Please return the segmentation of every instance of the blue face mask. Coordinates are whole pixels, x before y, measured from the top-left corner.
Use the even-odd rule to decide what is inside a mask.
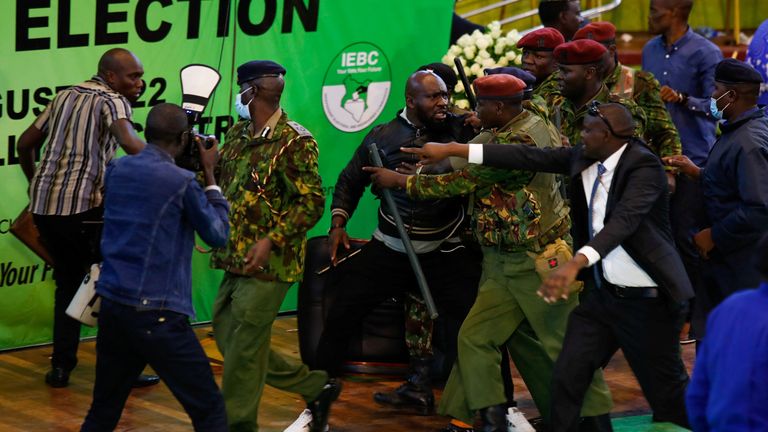
[[[717,102],[731,91],[725,93],[718,98],[711,98],[710,105],[710,112],[713,117],[717,120],[723,120],[723,112],[730,104],[730,103],[725,106],[722,110],[719,110],[717,106]]]
[[[251,115],[248,107],[253,100],[253,97],[245,106],[242,102],[242,94],[246,92],[251,89],[249,88],[237,94],[235,101],[235,108],[238,115],[243,118],[249,120],[251,119]]]

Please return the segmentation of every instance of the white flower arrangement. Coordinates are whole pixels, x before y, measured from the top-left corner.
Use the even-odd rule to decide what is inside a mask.
[[[517,30],[512,30],[504,34],[498,21],[494,21],[488,25],[485,33],[476,30],[472,33],[463,35],[458,39],[456,44],[452,45],[442,59],[443,63],[455,68],[454,59],[458,57],[461,61],[468,79],[471,83],[476,78],[484,75],[484,69],[489,68],[521,65],[522,52],[515,47],[521,36]],[[460,80],[454,91],[453,99],[456,106],[463,109],[470,109],[464,86]]]

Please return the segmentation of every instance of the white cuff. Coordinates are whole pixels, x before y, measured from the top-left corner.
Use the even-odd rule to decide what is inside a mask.
[[[481,164],[483,163],[483,144],[469,144],[468,155],[468,163]]]
[[[222,189],[217,185],[209,185],[204,188],[204,192],[206,192],[210,190],[214,190],[220,192],[218,193],[222,193]]]
[[[593,248],[589,246],[584,246],[575,253],[580,253],[587,257],[589,266],[591,266],[598,262],[601,258],[598,252]]]

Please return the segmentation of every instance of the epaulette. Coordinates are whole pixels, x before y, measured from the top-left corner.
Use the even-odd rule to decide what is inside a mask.
[[[287,125],[291,127],[300,137],[308,137],[312,138],[312,136],[311,132],[300,124],[294,121],[286,121]]]

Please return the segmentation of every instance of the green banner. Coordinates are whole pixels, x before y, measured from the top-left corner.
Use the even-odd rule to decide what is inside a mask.
[[[147,90],[134,109],[134,118],[140,129],[150,107],[162,102],[181,103],[179,71],[186,64],[197,63],[215,67],[223,77],[206,111],[201,126],[205,133],[222,136],[234,119],[235,68],[246,60],[273,59],[287,68],[283,107],[291,118],[312,131],[320,146],[320,169],[328,205],[337,176],[371,126],[390,120],[404,104],[404,86],[407,76],[420,65],[440,60],[447,47],[453,3],[442,0],[391,0],[387,2],[348,0],[10,0],[0,2],[0,12],[3,16],[0,77],[0,192],[0,273],[0,350],[50,341],[51,333],[54,283],[52,270],[8,232],[11,223],[28,202],[27,183],[18,164],[16,140],[60,89],[84,81],[94,74],[100,55],[109,48],[122,47],[134,52],[143,61]],[[196,253],[193,258],[194,303],[198,321],[208,321],[221,274],[208,268],[208,255]],[[367,194],[348,227],[353,236],[368,238],[375,225],[375,202]],[[331,219],[328,210],[310,235],[324,235]],[[296,309],[295,287],[282,306],[284,310]],[[93,329],[85,329],[83,335],[94,335]]]

